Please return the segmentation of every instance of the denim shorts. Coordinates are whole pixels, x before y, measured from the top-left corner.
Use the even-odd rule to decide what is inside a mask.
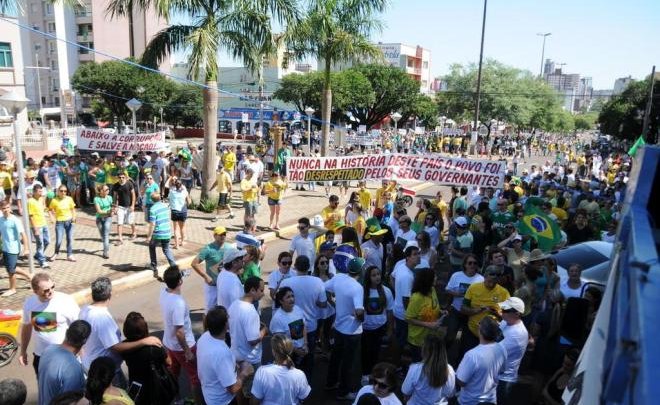
[[[281,200],[277,200],[270,198],[268,198],[267,202],[269,206],[274,206],[281,205]]]
[[[248,202],[244,201],[243,206],[244,204],[245,214],[248,215],[256,215],[258,203],[255,201]]]
[[[5,266],[8,273],[8,274],[12,275],[16,273],[16,270],[18,258],[19,254],[13,254],[5,252],[3,252],[3,262]]]

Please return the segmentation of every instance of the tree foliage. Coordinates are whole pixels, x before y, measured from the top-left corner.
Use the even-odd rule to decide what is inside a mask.
[[[587,112],[589,113],[579,114],[575,116],[574,115],[575,129],[579,131],[582,130],[589,130],[594,128],[596,124],[598,117],[598,112]]]
[[[545,83],[539,80],[530,72],[511,67],[491,59],[484,61],[482,72],[480,116],[480,121],[488,127],[491,120],[503,121],[521,129],[540,128],[546,130],[563,130],[574,127],[569,114],[564,114],[561,107],[561,100],[557,93]],[[474,116],[478,67],[475,63],[467,65],[453,64],[450,68],[450,73],[444,77],[449,91],[440,92],[437,96],[440,113],[459,122],[473,122]]]
[[[651,84],[649,76],[646,80],[631,82],[626,89],[619,95],[613,97],[611,100],[604,104],[598,118],[601,132],[618,137],[633,140],[638,138],[642,133],[644,116],[646,108]],[[654,91],[653,103],[649,123],[650,127],[646,133],[656,134],[658,130],[660,122],[660,92],[659,85],[657,82]]]

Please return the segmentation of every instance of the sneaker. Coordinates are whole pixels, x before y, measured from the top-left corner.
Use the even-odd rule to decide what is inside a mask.
[[[344,401],[353,401],[356,399],[357,395],[356,393],[350,392],[343,395],[337,395],[336,398],[337,400]]]
[[[50,265],[46,262],[43,263],[39,266],[43,269],[47,269],[50,268]]]
[[[73,255],[71,256],[70,256],[66,259],[71,262],[75,262],[77,261]]]

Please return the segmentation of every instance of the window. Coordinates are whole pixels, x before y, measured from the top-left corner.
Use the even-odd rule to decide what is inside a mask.
[[[55,53],[56,51],[56,45],[54,41],[48,41],[48,48],[50,53]]]
[[[56,71],[58,70],[58,65],[57,60],[51,60],[50,62],[50,66],[51,70]]]
[[[39,5],[36,3],[31,3],[30,7],[30,11],[33,13],[36,13],[38,10]]]
[[[59,107],[60,105],[60,101],[59,97],[54,97],[54,103],[56,107]]]
[[[92,42],[79,42],[78,44],[85,47],[92,49],[94,49],[94,43]],[[82,48],[78,48],[78,53],[81,54],[87,54],[91,53],[91,51],[87,49]]]
[[[0,68],[9,68],[13,67],[13,61],[10,43],[0,42]]]
[[[46,3],[46,15],[52,15],[53,13],[53,5],[50,3]]]
[[[428,61],[424,61],[423,64],[423,69],[428,69],[429,65]]]
[[[414,67],[414,62],[413,58],[407,58],[407,67],[412,68]]]
[[[49,22],[47,26],[48,32],[50,33],[54,33],[56,30],[56,26],[54,22]]]

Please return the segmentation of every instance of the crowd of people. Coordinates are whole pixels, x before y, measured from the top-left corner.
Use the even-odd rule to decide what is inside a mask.
[[[183,400],[177,378],[184,369],[194,403],[216,404],[247,403],[297,404],[314,395],[310,384],[319,371],[318,362],[327,362],[324,394],[352,403],[413,404],[456,402],[462,405],[538,403],[558,404],[597,311],[603,290],[585,285],[578,262],[561,273],[551,252],[561,247],[594,240],[613,241],[632,160],[619,149],[602,150],[583,143],[556,142],[556,158],[519,172],[512,166],[501,188],[452,188],[450,197],[438,192],[434,199],[420,199],[414,209],[396,204],[396,181],[385,180],[373,195],[363,182],[348,197],[328,195],[328,205],[314,218],[301,218],[288,250],[278,253],[276,270],[261,274],[265,245],[256,235],[255,213],[261,196],[266,197],[270,212],[270,228],[278,229],[279,207],[286,188],[285,165],[264,165],[257,155],[245,153],[240,160],[231,146],[221,153],[221,164],[214,185],[219,190],[219,207],[234,215],[230,205],[232,182],[239,182],[244,206],[244,229],[231,237],[221,224],[213,228],[212,239],[192,261],[192,270],[204,281],[204,334],[194,337],[187,298],[180,291],[188,273],[176,267],[170,249],[183,244],[188,189],[195,186],[196,174],[190,166],[193,152],[180,152],[172,169],[165,156],[153,155],[142,165],[123,155],[94,161],[83,174],[84,159],[73,156],[65,165],[50,158],[39,164],[36,174],[28,170],[29,203],[30,233],[25,232],[10,207],[12,183],[6,183],[0,226],[5,266],[10,275],[20,274],[15,261],[33,236],[37,249],[35,259],[46,270],[49,259],[56,259],[67,235],[67,259],[74,262],[70,238],[79,204],[93,203],[105,258],[113,214],[119,218],[119,243],[123,243],[122,225],[133,225],[136,208],[141,198],[148,228],[150,263],[156,277],[164,284],[159,297],[162,318],[149,321],[163,323],[163,339],[150,336],[148,322],[139,312],[129,312],[120,330],[111,313],[112,282],[103,276],[90,284],[92,303],[80,309],[72,297],[58,291],[48,272],[37,273],[29,280],[34,294],[24,302],[19,363],[29,365],[28,344],[33,341],[31,362],[39,385],[39,404],[69,404],[83,398],[93,404],[160,404]],[[546,246],[524,227],[523,218],[528,207],[536,207],[561,230],[553,246]],[[54,258],[44,255],[48,243],[46,213],[54,216],[57,238]],[[156,250],[160,246],[170,265],[162,274],[157,273]],[[269,341],[272,354],[263,354],[264,342]],[[94,182],[92,199],[86,184]]]

